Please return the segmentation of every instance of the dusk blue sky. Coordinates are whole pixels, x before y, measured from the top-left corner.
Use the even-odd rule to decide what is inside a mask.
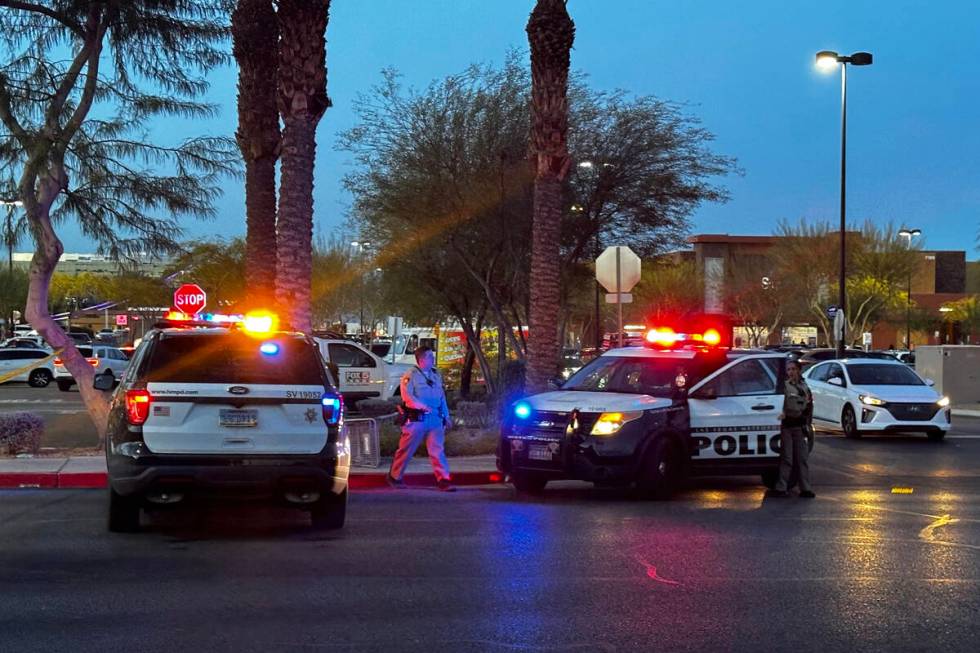
[[[980,76],[975,69],[980,59],[980,3],[970,1],[822,0],[818,2],[751,0],[569,0],[569,10],[577,29],[571,66],[588,74],[594,87],[650,94],[685,104],[716,136],[715,151],[736,157],[745,175],[724,180],[733,197],[728,203],[703,205],[692,217],[692,233],[770,234],[781,219],[838,219],[840,73],[825,74],[814,68],[814,53],[823,49],[873,52],[874,66],[848,69],[848,221],[892,222],[922,229],[929,249],[966,249],[969,259],[977,258],[976,237],[980,220]],[[315,208],[317,228],[329,236],[343,221],[350,200],[340,186],[350,156],[334,150],[337,133],[353,125],[352,99],[377,81],[382,67],[397,67],[407,84],[421,86],[475,62],[501,62],[510,47],[528,51],[524,28],[533,0],[334,0],[328,31],[328,90],[333,102],[318,131]],[[222,104],[221,118],[205,124],[178,122],[158,126],[157,133],[232,133],[236,124],[235,101],[236,71],[230,67],[213,74],[210,100]],[[231,180],[220,204],[217,222],[186,224],[188,236],[244,234],[244,202],[241,182]],[[66,228],[67,251],[90,251],[95,248]]]

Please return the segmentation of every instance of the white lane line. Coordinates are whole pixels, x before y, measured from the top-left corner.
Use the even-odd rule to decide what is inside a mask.
[[[20,411],[13,409],[0,409],[0,414],[8,414],[18,412],[29,412],[35,414],[49,414],[70,415],[88,413],[84,408],[78,409],[32,409],[24,409],[24,411]]]
[[[0,404],[42,404],[61,403],[65,403],[65,400],[61,399],[0,399]]]

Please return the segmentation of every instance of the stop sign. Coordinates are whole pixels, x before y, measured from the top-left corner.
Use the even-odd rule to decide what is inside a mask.
[[[600,284],[610,293],[627,293],[639,282],[641,274],[641,260],[628,246],[610,246],[605,249],[596,261],[596,277]]]
[[[206,293],[198,284],[183,284],[174,292],[174,306],[183,313],[192,315],[201,311],[206,305]]]

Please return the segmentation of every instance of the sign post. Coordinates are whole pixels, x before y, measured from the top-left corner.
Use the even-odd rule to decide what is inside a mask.
[[[641,271],[641,260],[628,246],[611,246],[606,248],[596,260],[596,280],[610,293],[614,293],[615,299],[611,300],[607,294],[607,302],[618,304],[618,346],[623,347],[623,313],[622,304],[630,302],[633,298],[628,293],[640,281]],[[598,323],[595,328],[600,329]]]
[[[206,304],[206,293],[198,284],[182,284],[174,293],[174,306],[181,312],[190,315],[194,315],[202,311]]]

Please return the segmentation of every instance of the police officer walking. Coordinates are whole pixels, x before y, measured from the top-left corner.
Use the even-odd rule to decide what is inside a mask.
[[[812,415],[812,393],[801,376],[801,367],[797,361],[789,360],[786,365],[787,377],[784,393],[784,407],[781,416],[781,450],[778,482],[769,496],[780,497],[788,496],[789,482],[794,470],[797,474],[801,498],[812,498],[816,497],[810,485],[808,459],[809,452],[806,434]]]
[[[434,352],[429,347],[421,346],[415,350],[417,365],[403,375],[400,386],[401,397],[406,409],[407,420],[403,426],[398,448],[387,477],[388,485],[397,488],[404,487],[403,476],[407,465],[424,439],[438,487],[442,491],[452,492],[456,490],[451,482],[447,459],[444,451],[445,429],[452,425],[441,377],[436,369]]]

